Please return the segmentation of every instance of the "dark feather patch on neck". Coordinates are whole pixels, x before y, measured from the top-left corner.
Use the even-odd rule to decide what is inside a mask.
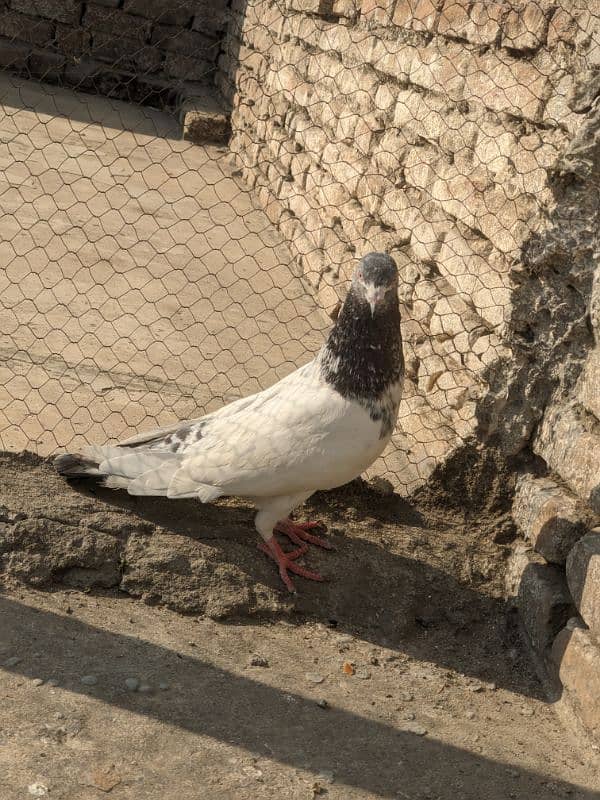
[[[321,357],[322,372],[324,379],[344,397],[370,402],[376,402],[390,386],[401,380],[404,370],[398,301],[395,294],[372,316],[368,305],[359,299],[351,288],[334,327],[330,333]]]

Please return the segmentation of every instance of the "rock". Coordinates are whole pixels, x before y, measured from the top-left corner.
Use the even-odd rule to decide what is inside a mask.
[[[20,657],[14,656],[9,658],[4,662],[4,666],[8,667],[12,667],[15,666],[20,663],[22,659]]]
[[[465,713],[465,717],[470,720],[471,720],[475,719],[476,715],[474,711],[470,710]]]
[[[360,667],[355,670],[355,676],[360,679],[367,680],[371,678],[371,672],[367,669],[363,667]]]
[[[138,679],[134,677],[125,679],[125,685],[128,690],[134,692],[139,688],[140,683]]]
[[[85,685],[90,686],[97,684],[98,679],[96,675],[90,674],[89,675],[85,675],[80,678],[80,682]]]
[[[159,682],[158,687],[161,691],[165,691],[169,689],[170,687],[168,683],[164,681],[160,681],[162,682]]]
[[[85,785],[91,786],[107,793],[121,783],[121,778],[115,770],[114,765],[103,767],[97,767],[91,770],[85,781]]]
[[[516,488],[512,511],[514,520],[520,531],[538,553],[551,563],[565,563],[568,554],[573,546],[586,532],[588,516],[581,503],[576,497],[549,478],[535,478],[529,474],[519,477]]]
[[[596,636],[600,636],[600,529],[596,529],[579,540],[572,550],[568,557],[566,567],[567,582],[574,602],[584,621]]]
[[[28,788],[28,792],[31,796],[36,797],[42,797],[48,794],[48,786],[40,782],[29,784]]]
[[[388,480],[380,476],[374,476],[368,483],[371,489],[380,495],[385,497],[393,495],[394,491],[394,485]]]
[[[324,677],[317,673],[306,673],[305,677],[308,682],[315,684],[320,684],[324,682]]]
[[[262,667],[264,668],[269,667],[269,663],[268,659],[257,655],[253,655],[250,660],[249,665],[255,667]]]
[[[589,631],[578,627],[571,631],[565,628],[555,639],[552,649],[552,662],[562,684],[568,700],[574,709],[578,718],[589,733],[597,737],[600,730],[600,647]]]
[[[329,708],[329,703],[324,699],[320,699],[317,703],[317,704],[320,708],[325,709]]]
[[[44,680],[41,678],[34,678],[31,682],[33,686],[37,686],[36,687],[40,686],[44,684]]]
[[[576,612],[562,571],[557,566],[534,563],[530,563],[523,572],[518,592],[518,607],[527,633],[532,645],[537,652],[542,653],[550,646],[557,633],[564,627],[568,619]]]
[[[137,692],[144,694],[148,694],[152,692],[152,687],[150,684],[146,683],[141,683],[138,688]]]
[[[400,732],[404,732],[411,733],[418,736],[423,736],[428,733],[427,728],[420,724],[416,722],[408,722],[402,723],[399,727]]]

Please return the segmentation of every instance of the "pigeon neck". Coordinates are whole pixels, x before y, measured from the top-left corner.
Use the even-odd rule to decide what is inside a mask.
[[[400,316],[397,298],[393,299],[373,316],[368,306],[359,300],[351,289],[323,350],[321,360],[323,377],[342,395],[349,398],[372,400],[380,398],[387,388],[401,379],[404,367],[400,329]]]

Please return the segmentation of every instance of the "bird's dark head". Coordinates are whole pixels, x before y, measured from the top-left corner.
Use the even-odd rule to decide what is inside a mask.
[[[351,289],[358,300],[368,304],[373,317],[378,310],[386,308],[391,303],[397,304],[398,278],[398,270],[395,262],[388,254],[374,252],[366,255],[360,261],[353,274]]]

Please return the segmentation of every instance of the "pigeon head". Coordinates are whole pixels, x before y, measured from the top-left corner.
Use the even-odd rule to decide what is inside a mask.
[[[352,278],[352,290],[357,299],[369,306],[372,318],[381,309],[385,309],[390,303],[397,302],[398,274],[396,263],[388,254],[373,252],[363,257],[356,268]]]

